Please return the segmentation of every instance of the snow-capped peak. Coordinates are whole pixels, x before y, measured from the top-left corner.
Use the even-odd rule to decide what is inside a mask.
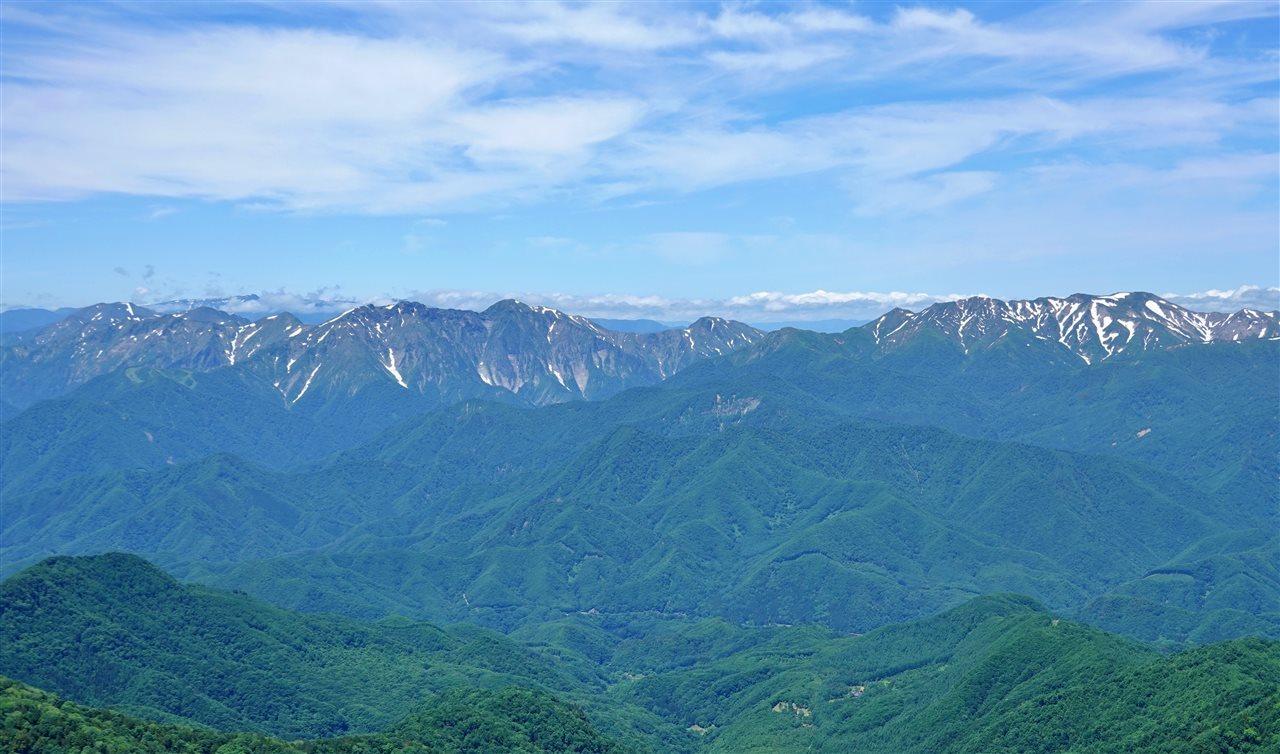
[[[876,343],[887,349],[901,343],[928,327],[957,342],[966,353],[974,349],[987,349],[1013,334],[1021,334],[1027,347],[1038,341],[1069,351],[1088,364],[1128,351],[1164,348],[1188,343],[1280,337],[1280,324],[1275,313],[1244,312],[1228,315],[1194,312],[1147,292],[1124,292],[1098,296],[1078,293],[1064,298],[1048,297],[1031,300],[1004,301],[984,296],[936,304],[918,313],[896,310],[867,325]]]

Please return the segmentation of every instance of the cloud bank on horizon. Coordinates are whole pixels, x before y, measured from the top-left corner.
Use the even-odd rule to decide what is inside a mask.
[[[833,292],[820,290],[804,293],[757,292],[723,299],[677,299],[665,297],[612,294],[581,295],[550,293],[429,290],[412,292],[402,298],[435,307],[481,311],[501,299],[514,298],[530,304],[548,306],[568,313],[603,319],[647,319],[676,323],[687,322],[708,315],[755,323],[871,320],[896,307],[917,311],[935,303],[967,298],[970,294],[935,294],[920,292]],[[359,305],[391,303],[396,297],[353,298],[343,295],[340,290],[316,291],[304,294],[280,290],[216,298],[134,301],[160,311],[178,311],[205,305],[250,318],[286,310],[295,314],[336,314]],[[1245,286],[1227,290],[1159,294],[1165,299],[1196,311],[1237,311],[1245,308],[1267,311],[1280,310],[1280,287]]]
[[[1278,10],[1273,2],[919,5],[840,3],[748,4],[445,3],[47,4],[13,2],[5,8],[3,162],[4,304],[148,296],[163,281],[132,281],[112,269],[162,268],[173,291],[309,289],[332,284],[404,297],[425,279],[437,290],[564,290],[585,303],[619,288],[654,292],[653,300],[804,313],[854,310],[865,299],[772,293],[741,302],[742,290],[983,290],[1007,298],[1073,290],[1223,290],[1247,280],[1268,290],[1277,280],[1280,107],[1276,98]]]

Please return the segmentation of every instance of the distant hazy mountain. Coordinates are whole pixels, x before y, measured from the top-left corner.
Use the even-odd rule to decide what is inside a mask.
[[[0,339],[0,343],[9,342],[13,336],[20,334],[55,323],[75,312],[76,308],[62,308],[54,310],[35,308],[24,308],[20,309],[10,309],[0,313]]]
[[[436,395],[445,400],[507,392],[519,397],[522,403],[540,405],[568,400],[601,398],[632,386],[653,384],[702,359],[726,353],[754,342],[762,333],[739,323],[710,318],[700,319],[686,328],[652,333],[629,333],[607,330],[588,319],[510,300],[497,303],[482,312],[434,309],[412,302],[360,307],[306,331],[268,359],[261,360],[254,367],[268,369],[283,394],[296,403],[313,390],[322,393],[357,391],[368,382],[388,380],[411,392]]]
[[[665,328],[658,322],[630,321],[627,331],[609,329],[597,321],[507,299],[481,312],[440,309],[405,301],[383,306],[363,305],[310,327],[290,314],[274,314],[254,321],[203,306],[165,314],[124,303],[89,306],[2,347],[4,401],[20,408],[126,366],[205,370],[242,364],[268,379],[293,404],[308,396],[352,396],[372,386],[399,388],[435,404],[480,396],[534,405],[579,399],[599,399],[630,387],[655,384],[693,363],[759,342],[767,349],[771,341],[758,328],[708,316],[682,328]],[[849,330],[844,346],[874,353],[910,349],[929,339],[953,344],[962,353],[1018,350],[1014,359],[1069,356],[1090,364],[1115,356],[1201,343],[1280,338],[1280,320],[1275,312],[1196,313],[1145,292],[1008,302],[978,297],[934,305],[918,313],[897,309],[866,325]]]
[[[822,320],[798,320],[767,322],[752,322],[751,324],[761,330],[768,332],[789,328],[826,333],[839,333],[855,327],[864,326],[870,320],[862,319],[824,319]]]
[[[660,332],[665,330],[682,328],[683,324],[671,324],[648,319],[609,319],[592,317],[592,321],[603,328],[620,332],[649,333]]]
[[[148,308],[167,313],[174,313],[199,308],[209,308],[225,310],[257,304],[262,299],[255,294],[233,296],[179,299],[149,303]],[[335,308],[331,306],[329,302],[316,302],[328,306],[331,310]]]

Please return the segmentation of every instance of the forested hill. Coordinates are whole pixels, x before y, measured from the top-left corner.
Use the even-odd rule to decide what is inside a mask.
[[[501,634],[463,626],[447,630],[426,624],[391,621],[365,623],[332,616],[295,614],[237,594],[184,585],[135,555],[111,554],[86,558],[53,558],[0,584],[0,672],[87,704],[106,705],[141,714],[295,738],[382,730],[406,714],[426,695],[462,687],[496,688],[516,684],[563,691],[580,689],[582,682],[539,655],[526,651]]]
[[[758,337],[717,320],[663,333],[611,335],[563,314],[507,304],[473,317],[397,306],[367,309],[310,329],[286,318],[249,324],[206,311],[173,318],[116,306],[4,347],[5,379],[56,375],[70,392],[31,405],[0,424],[0,651],[0,673],[76,703],[155,721],[294,741],[383,735],[433,704],[492,708],[483,726],[537,746],[541,735],[510,716],[512,694],[538,694],[531,706],[582,718],[600,737],[640,751],[1077,752],[1243,750],[1272,746],[1280,590],[1277,461],[1280,355],[1270,316],[1195,317],[1138,294],[1031,302],[964,301],[830,335],[788,329]],[[115,360],[98,372],[77,367],[82,333],[98,333]],[[421,333],[462,327],[444,373],[430,366],[445,346]],[[572,379],[561,357],[595,366]]]
[[[487,754],[498,751],[526,754],[626,754],[627,748],[596,733],[579,710],[557,701],[545,693],[518,689],[457,691],[438,695],[423,703],[420,709],[381,734],[305,741],[287,741],[258,734],[221,732],[203,728],[153,722],[113,711],[79,705],[0,676],[0,750],[17,754],[79,754],[85,751],[106,754]]]
[[[1057,616],[1030,599],[1013,595],[987,595],[933,617],[852,637],[809,626],[746,629],[716,620],[655,621],[648,627],[578,613],[510,637],[463,627],[440,628],[398,620],[369,623],[283,611],[239,595],[180,584],[134,556],[52,559],[7,580],[0,589],[0,674],[63,695],[65,703],[15,682],[4,686],[4,736],[12,751],[73,751],[89,740],[116,741],[120,751],[472,752],[752,751],[967,752],[1130,752],[1273,751],[1280,742],[1280,643],[1256,639],[1235,640],[1169,655]],[[286,744],[266,737],[350,736],[354,737]],[[175,722],[256,733],[233,735],[173,726]],[[80,703],[113,707],[118,713],[85,709]]]
[[[1198,345],[1062,369],[973,359],[957,369],[849,355],[824,336],[809,333],[772,352],[706,362],[656,387],[625,392],[609,400],[524,409],[479,401],[415,416],[341,454],[319,457],[305,467],[278,468],[313,439],[323,448],[337,442],[287,411],[274,414],[237,372],[174,375],[141,369],[87,385],[83,396],[37,405],[6,424],[0,436],[5,504],[0,553],[7,569],[53,554],[128,550],[154,559],[183,576],[247,591],[287,607],[369,616],[397,613],[434,621],[470,620],[506,629],[573,611],[686,613],[760,623],[814,621],[853,631],[919,617],[988,591],[1018,591],[1146,640],[1211,641],[1243,635],[1280,636],[1275,561],[1275,446],[1280,406],[1257,399],[1280,368],[1280,344],[1271,341]]]

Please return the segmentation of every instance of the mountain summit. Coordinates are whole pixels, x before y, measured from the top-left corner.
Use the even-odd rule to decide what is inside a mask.
[[[205,307],[166,315],[125,304],[102,304],[85,309],[0,352],[6,400],[19,406],[56,396],[95,377],[126,367],[182,368],[200,372],[222,367],[240,367],[269,381],[289,403],[315,399],[316,395],[351,396],[366,389],[403,390],[436,403],[480,397],[538,405],[574,400],[604,398],[626,388],[653,384],[703,359],[727,353],[757,341],[764,334],[744,324],[716,318],[703,318],[685,328],[646,333],[619,332],[553,309],[505,299],[481,312],[433,308],[411,301],[356,307],[316,326],[307,326],[288,313],[253,321]]]
[[[1064,298],[1004,301],[981,296],[933,305],[917,313],[896,309],[865,326],[883,350],[902,346],[928,333],[958,343],[965,352],[990,349],[1006,339],[1023,340],[1028,346],[1039,344],[1069,351],[1088,365],[1126,352],[1169,348],[1194,343],[1280,338],[1280,320],[1276,312],[1262,312],[1246,309],[1231,314],[1193,312],[1150,293],[1127,292],[1101,296],[1077,294]]]
[[[394,392],[434,405],[478,397],[532,406],[604,398],[628,388],[655,384],[702,360],[724,355],[769,338],[763,332],[739,322],[707,316],[681,328],[650,332],[626,332],[609,329],[590,319],[512,300],[502,300],[482,312],[434,308],[410,301],[356,307],[317,325],[306,325],[290,314],[275,314],[255,321],[207,307],[166,314],[123,303],[90,306],[0,349],[5,401],[19,408],[63,393],[95,377],[131,366],[204,371],[234,366],[266,381],[288,404],[317,403],[319,395],[345,400],[367,390]],[[1147,292],[1005,301],[982,296],[936,304],[916,313],[897,308],[859,329],[861,346],[889,352],[929,342],[950,343],[966,354],[1010,347],[1052,359],[1056,353],[1091,364],[1119,355],[1212,342],[1280,339],[1278,314],[1247,309],[1231,314],[1193,312]]]

